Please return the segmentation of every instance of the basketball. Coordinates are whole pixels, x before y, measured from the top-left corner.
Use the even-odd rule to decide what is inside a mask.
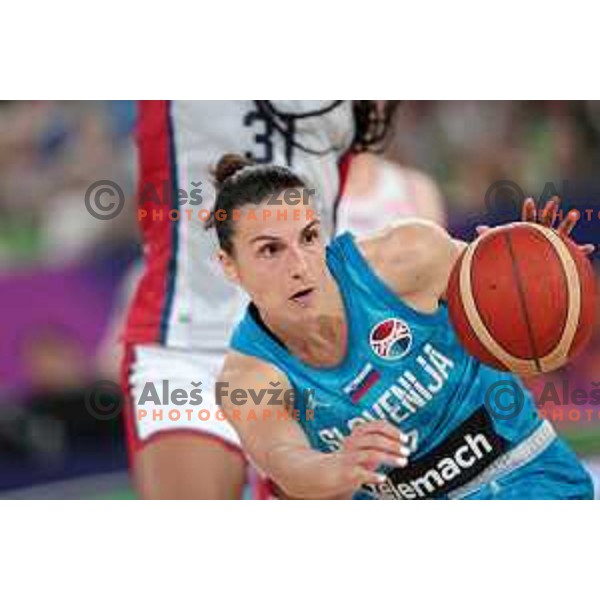
[[[467,351],[484,363],[498,369],[526,376],[552,371],[564,365],[582,350],[592,335],[595,317],[596,289],[595,277],[589,260],[570,239],[547,227],[533,223],[516,223],[491,229],[468,246],[455,264],[450,276],[447,295],[450,319],[460,340]]]

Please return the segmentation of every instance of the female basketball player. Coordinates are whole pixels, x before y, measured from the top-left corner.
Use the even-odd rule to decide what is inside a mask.
[[[216,171],[220,188],[215,206],[230,215],[237,209],[237,219],[214,220],[221,248],[220,259],[226,275],[250,295],[252,302],[235,332],[216,392],[248,455],[287,498],[592,498],[591,480],[574,455],[556,436],[550,424],[539,417],[532,399],[513,375],[492,369],[466,354],[458,342],[441,301],[452,266],[463,246],[435,224],[407,220],[358,243],[348,232],[324,248],[319,218],[312,207],[281,207],[282,213],[264,214],[264,198],[307,185],[289,169],[251,165],[240,157],[228,155],[221,160]],[[523,409],[507,416],[486,401],[486,392],[501,382],[523,396]],[[542,214],[542,223],[552,227],[558,204],[553,200]],[[567,235],[576,222],[571,215],[558,226]],[[524,209],[525,219],[534,219],[534,203],[527,200]],[[287,399],[290,410],[283,413],[276,400]]]
[[[206,420],[169,420],[167,409],[155,417],[139,418],[136,408],[147,383],[160,390],[165,379],[171,388],[185,390],[188,399],[201,391],[202,407],[215,414],[214,383],[227,350],[229,335],[245,303],[244,296],[224,279],[213,259],[217,242],[198,217],[200,210],[213,208],[214,192],[210,184],[210,168],[226,150],[234,149],[258,162],[288,165],[311,181],[321,201],[324,231],[333,233],[339,196],[351,154],[380,144],[387,132],[395,104],[370,101],[144,101],[139,104],[137,140],[140,166],[139,212],[144,244],[144,266],[130,307],[124,334],[125,348],[122,372],[130,461],[139,494],[147,498],[239,498],[246,479],[246,464],[236,433],[227,422],[213,418]],[[180,403],[176,406],[183,412],[196,407]],[[181,218],[170,217],[179,211]]]

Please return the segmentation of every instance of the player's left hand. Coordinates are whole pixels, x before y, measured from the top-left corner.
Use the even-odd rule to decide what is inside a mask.
[[[556,220],[560,201],[559,196],[553,196],[546,204],[538,215],[534,199],[529,197],[524,201],[522,209],[522,221],[538,223],[547,227],[553,227]],[[580,218],[578,211],[570,210],[556,228],[556,230],[560,235],[569,236]],[[578,245],[578,247],[585,255],[589,255],[594,252],[595,248],[593,244]],[[477,234],[481,235],[492,228],[483,225],[476,228]]]

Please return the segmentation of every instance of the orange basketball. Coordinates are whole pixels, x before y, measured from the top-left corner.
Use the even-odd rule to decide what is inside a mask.
[[[595,315],[596,283],[591,263],[570,239],[549,228],[533,223],[516,223],[491,229],[468,246],[454,266],[448,285],[448,305],[450,318],[460,340],[468,352],[484,363],[499,369],[529,376],[557,369],[574,357],[588,342],[593,331]]]

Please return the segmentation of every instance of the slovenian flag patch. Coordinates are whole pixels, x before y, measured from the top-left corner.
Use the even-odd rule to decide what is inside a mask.
[[[367,363],[361,371],[344,389],[344,393],[349,395],[353,403],[358,403],[369,390],[380,378],[379,372],[373,367],[371,363]]]

